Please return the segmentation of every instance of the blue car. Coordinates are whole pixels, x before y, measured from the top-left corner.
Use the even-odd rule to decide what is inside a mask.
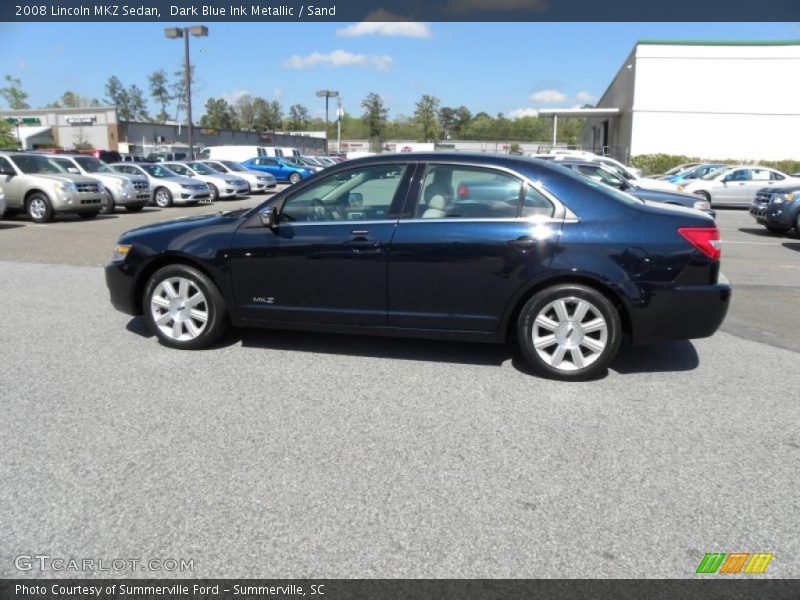
[[[277,181],[295,184],[313,174],[311,170],[288,162],[279,157],[255,157],[240,163],[244,168],[268,173],[272,175]]]
[[[720,272],[719,233],[712,218],[698,211],[662,204],[648,203],[548,162],[524,157],[458,153],[381,154],[345,162],[287,189],[256,207],[149,225],[122,234],[105,274],[113,306],[127,314],[141,315],[164,346],[189,350],[211,346],[229,325],[503,343],[512,339],[531,368],[544,376],[564,380],[581,380],[601,375],[617,353],[623,338],[635,344],[710,336],[718,329],[727,312],[732,290]]]
[[[729,165],[716,163],[706,163],[687,169],[667,178],[667,181],[678,184],[687,184],[708,174],[711,172]]]

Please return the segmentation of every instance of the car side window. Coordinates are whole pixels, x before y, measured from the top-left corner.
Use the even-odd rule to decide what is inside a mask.
[[[728,181],[746,181],[750,180],[750,170],[746,169],[739,169],[741,170],[736,170],[729,174],[727,178]]]
[[[753,169],[752,172],[752,181],[769,181],[771,178],[771,172],[763,169]]]
[[[770,178],[773,180],[778,181],[786,179],[783,175],[777,172],[771,171],[770,174]]]
[[[427,170],[415,216],[422,219],[441,218],[508,218],[517,216],[521,189],[521,181],[512,175],[490,169],[444,165],[430,165]]]
[[[300,222],[378,220],[386,219],[406,171],[407,165],[370,165],[336,173],[314,183],[287,199],[281,213],[281,220],[292,222]]]
[[[545,217],[552,217],[555,212],[555,206],[547,197],[530,185],[525,186],[521,217],[534,217],[538,216]]]
[[[0,157],[0,170],[10,172],[15,172],[10,162],[5,159],[6,158]]]

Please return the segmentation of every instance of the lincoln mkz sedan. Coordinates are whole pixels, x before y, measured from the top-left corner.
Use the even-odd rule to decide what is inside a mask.
[[[336,165],[280,193],[255,208],[185,218],[139,228],[121,235],[105,273],[113,306],[127,314],[143,315],[163,345],[194,350],[211,345],[229,325],[493,342],[516,339],[524,357],[538,374],[564,380],[588,379],[603,373],[624,339],[636,344],[711,336],[719,327],[727,311],[732,289],[720,272],[719,233],[712,219],[699,211],[644,201],[578,175],[554,163],[521,157],[436,153],[373,156]]]

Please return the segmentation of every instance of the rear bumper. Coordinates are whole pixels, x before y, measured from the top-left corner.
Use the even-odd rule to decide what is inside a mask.
[[[135,295],[135,273],[131,265],[127,265],[123,262],[111,262],[105,268],[105,272],[106,284],[109,290],[111,303],[115,309],[130,315],[137,315],[142,313],[137,306]]]
[[[680,286],[650,290],[647,299],[631,311],[634,344],[646,344],[660,341],[692,339],[708,337],[714,334],[723,322],[729,307],[732,289],[726,277],[720,275],[718,284],[703,286]]]

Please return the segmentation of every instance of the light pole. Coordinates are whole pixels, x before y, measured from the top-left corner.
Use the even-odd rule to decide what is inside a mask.
[[[165,28],[165,36],[170,39],[184,38],[184,56],[185,84],[187,119],[189,154],[190,159],[194,159],[193,134],[191,99],[191,68],[189,54],[189,36],[204,37],[208,35],[208,28],[204,26],[190,26],[192,27],[174,28]]]
[[[337,97],[337,105],[338,103],[337,112],[337,153],[341,153],[341,122],[343,114],[343,111],[341,103],[341,97]]]
[[[18,118],[15,121],[16,132],[16,136],[21,150],[25,150],[25,147],[20,136],[20,125],[23,124],[22,120]]]
[[[327,90],[321,90],[316,92],[316,97],[325,97],[325,138],[326,154],[329,153],[328,139],[329,105],[329,99],[332,97],[339,97],[339,91]]]

